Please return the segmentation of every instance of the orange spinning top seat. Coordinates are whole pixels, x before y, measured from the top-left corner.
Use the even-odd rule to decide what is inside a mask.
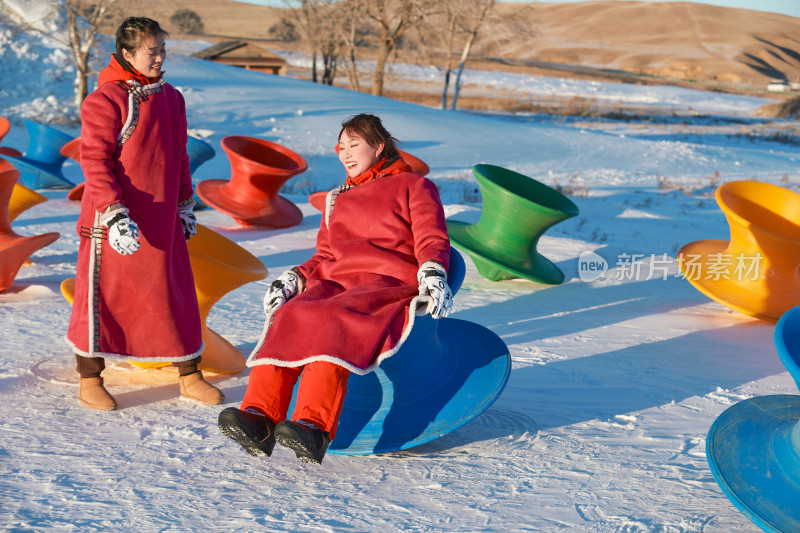
[[[232,217],[240,226],[259,225],[277,228],[293,226],[299,224],[304,216],[298,207],[278,193],[283,184],[294,176],[307,170],[307,163],[302,157],[291,150],[276,143],[259,138],[239,136],[229,136],[222,139],[221,146],[229,158],[232,170],[230,180],[213,179],[200,181],[196,187],[197,195],[210,207]]]
[[[13,170],[0,171],[0,291],[8,289],[12,284],[20,268],[34,252],[54,242],[59,238],[60,234],[55,232],[32,236],[22,236],[15,233],[11,227],[9,215],[9,206],[12,193],[15,184],[20,175],[19,171]]]
[[[259,259],[234,242],[206,227],[198,224],[196,235],[189,240],[188,245],[199,309],[204,347],[199,368],[206,371],[224,374],[237,374],[246,368],[246,360],[240,351],[220,335],[207,326],[206,322],[212,307],[226,294],[250,282],[266,278],[268,274],[268,270]],[[74,298],[74,277],[61,282],[61,292],[71,304]],[[172,363],[156,362],[152,363],[132,362],[132,364],[141,368],[169,367]]]
[[[786,311],[800,304],[800,280],[797,275],[800,264],[800,194],[779,186],[755,181],[737,181],[724,184],[717,189],[715,195],[718,204],[725,215],[730,229],[730,241],[706,240],[692,242],[682,247],[678,255],[680,268],[687,280],[701,292],[719,303],[744,314],[768,321],[777,321]]]

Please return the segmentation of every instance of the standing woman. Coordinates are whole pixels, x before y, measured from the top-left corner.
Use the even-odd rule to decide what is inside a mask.
[[[165,32],[154,19],[132,17],[125,19],[116,31],[116,51],[107,67],[100,73],[97,89],[85,99],[81,112],[82,119],[80,161],[86,182],[77,228],[80,238],[73,307],[66,339],[76,354],[80,382],[79,401],[91,409],[115,410],[116,402],[103,386],[104,357],[141,362],[170,362],[179,369],[180,395],[211,406],[225,399],[220,391],[205,381],[197,367],[203,347],[200,317],[186,241],[196,232],[192,185],[186,148],[187,126],[184,100],[180,92],[164,81],[161,69],[166,55]]]
[[[419,305],[428,309],[434,318],[446,317],[453,300],[446,279],[450,250],[443,209],[435,184],[416,174],[401,159],[394,140],[376,116],[361,113],[344,122],[339,135],[339,157],[347,172],[346,184],[328,193],[326,211],[320,224],[315,254],[302,264],[282,274],[269,288],[264,300],[267,322],[264,335],[250,358],[251,373],[241,408],[226,408],[219,415],[220,430],[254,456],[270,455],[276,442],[293,450],[301,461],[319,464],[336,432],[350,373],[366,374],[398,350],[411,329]],[[293,388],[300,379],[294,413],[287,419]]]

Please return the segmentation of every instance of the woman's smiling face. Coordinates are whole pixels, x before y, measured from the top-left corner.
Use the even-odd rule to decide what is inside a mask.
[[[166,53],[165,40],[163,34],[156,37],[150,36],[145,36],[142,40],[141,46],[133,54],[123,49],[123,56],[137,71],[147,77],[153,78],[159,76],[166,57]]]
[[[380,155],[384,147],[382,143],[375,147],[370,146],[365,140],[356,134],[346,130],[341,133],[339,141],[339,151],[338,155],[340,160],[345,167],[349,177],[356,177],[367,171],[380,160]]]

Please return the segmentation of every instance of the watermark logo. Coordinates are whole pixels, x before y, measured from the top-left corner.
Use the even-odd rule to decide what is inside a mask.
[[[585,251],[580,254],[578,264],[578,270],[581,281],[586,282],[590,282],[596,280],[604,275],[608,269],[608,264],[604,258],[593,252],[589,251]]]
[[[578,262],[578,271],[580,280],[586,282],[594,281],[604,276],[620,281],[660,279],[665,280],[669,277],[683,278],[690,281],[707,280],[714,281],[727,280],[739,282],[756,281],[761,277],[761,264],[762,256],[759,252],[749,255],[742,253],[735,254],[715,253],[706,255],[696,254],[680,254],[675,258],[661,254],[624,253],[617,254],[615,263],[611,269],[604,258],[592,251],[585,251],[580,254]]]

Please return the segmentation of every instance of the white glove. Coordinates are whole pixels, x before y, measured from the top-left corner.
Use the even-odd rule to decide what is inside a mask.
[[[418,270],[417,277],[419,284],[419,295],[428,297],[428,305],[427,310],[434,319],[445,318],[449,313],[453,305],[452,292],[446,280],[447,274],[442,265],[432,261],[426,261]]]
[[[132,254],[140,248],[138,225],[129,218],[127,209],[123,207],[109,212],[103,215],[99,222],[108,228],[108,240],[111,247],[122,255],[127,255]]]
[[[281,274],[270,286],[265,295],[263,303],[265,314],[270,315],[273,313],[287,301],[301,292],[305,289],[305,280],[301,274],[293,268]]]
[[[178,212],[183,228],[185,239],[187,242],[191,237],[196,235],[196,217],[193,210],[195,204],[193,198],[191,202],[178,208]]]

